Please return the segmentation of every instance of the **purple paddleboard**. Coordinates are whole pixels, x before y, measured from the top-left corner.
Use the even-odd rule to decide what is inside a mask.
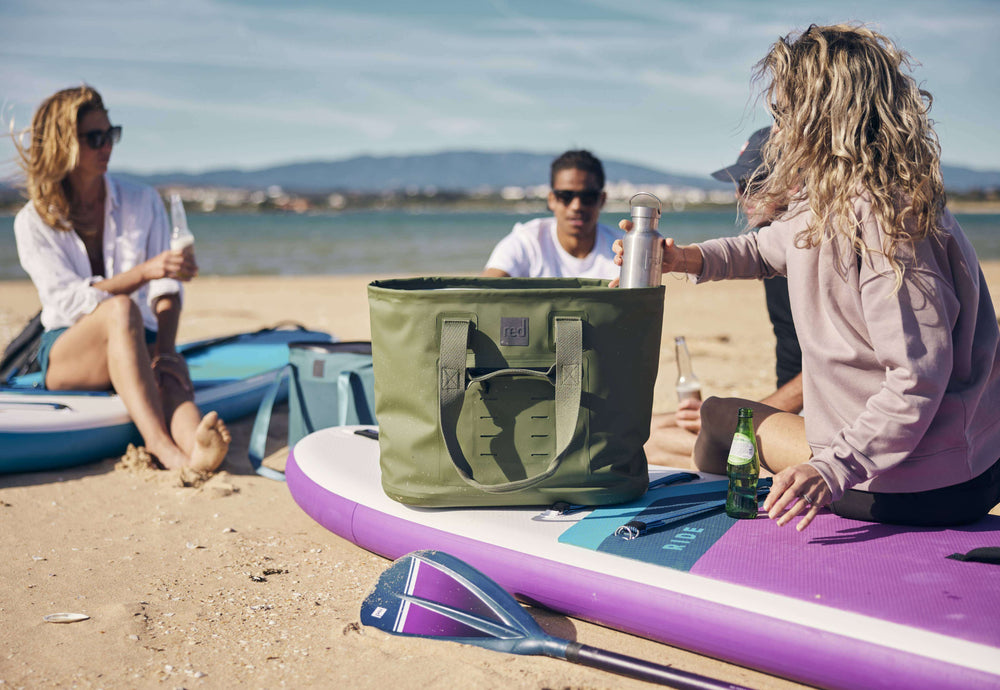
[[[353,433],[358,426],[322,430],[301,440],[290,454],[285,476],[295,501],[318,523],[347,540],[391,560],[421,548],[447,551],[488,575],[516,596],[569,615],[812,685],[828,688],[953,688],[957,690],[1000,688],[1000,566],[948,559],[949,555],[1000,544],[1000,518],[991,516],[975,525],[954,529],[903,528],[845,520],[823,510],[806,532],[776,527],[770,520],[735,521],[719,510],[670,522],[629,542],[614,535],[616,528],[635,519],[649,522],[717,500],[726,485],[720,476],[705,475],[698,481],[654,488],[637,502],[554,516],[543,508],[433,509],[411,507],[389,500],[381,489],[377,442]],[[651,480],[677,471],[652,466]]]

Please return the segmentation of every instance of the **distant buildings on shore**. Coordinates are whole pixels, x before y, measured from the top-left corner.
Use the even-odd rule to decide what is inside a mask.
[[[661,200],[665,206],[671,206],[678,210],[690,205],[726,205],[735,203],[733,190],[705,190],[689,187],[680,187],[662,184],[642,185],[624,181],[607,183],[605,189],[609,203],[626,202],[639,192],[651,193]],[[531,187],[506,187],[499,191],[504,200],[546,199],[549,191],[549,185],[540,185]]]
[[[288,191],[278,186],[257,189],[205,186],[163,185],[158,188],[165,199],[171,193],[179,193],[189,209],[199,212],[256,212],[275,211],[299,213],[315,213],[386,209],[491,210],[521,213],[544,213],[549,185],[513,186],[458,191],[440,189],[430,186],[381,191],[331,191],[311,193]],[[734,192],[726,189],[710,190],[661,184],[644,185],[620,181],[606,184],[608,200],[605,210],[615,212],[627,210],[630,197],[639,192],[652,193],[660,199],[665,211],[721,208],[735,204]],[[990,189],[948,193],[948,206],[955,212],[974,213],[1000,213],[1000,187]],[[25,192],[19,188],[0,185],[0,213],[15,213],[25,202]]]
[[[549,185],[521,186],[507,186],[500,189],[487,188],[461,191],[440,190],[434,187],[427,187],[371,192],[298,193],[271,186],[264,190],[217,187],[191,187],[171,185],[159,188],[164,197],[176,192],[188,204],[203,212],[240,209],[245,210],[279,210],[297,213],[382,208],[402,208],[416,206],[480,207],[513,209],[543,207],[549,191]],[[612,208],[627,207],[630,198],[640,192],[648,192],[658,197],[666,210],[681,210],[691,207],[732,205],[735,195],[729,190],[706,190],[660,184],[644,185],[622,181],[607,184],[608,206]]]

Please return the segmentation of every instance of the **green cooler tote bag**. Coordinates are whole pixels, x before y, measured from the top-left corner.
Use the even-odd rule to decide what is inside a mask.
[[[643,445],[648,437],[662,326],[664,288],[608,289],[605,281],[582,279],[416,278],[374,281],[368,287],[383,490],[396,501],[421,506],[473,506],[540,505],[563,501],[587,506],[629,501],[644,493],[649,479]]]

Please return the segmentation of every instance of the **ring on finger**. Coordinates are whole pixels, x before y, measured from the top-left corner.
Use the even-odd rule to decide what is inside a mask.
[[[800,495],[799,497],[803,501],[811,508],[811,507],[815,507],[816,504],[814,502],[809,496],[805,495]]]

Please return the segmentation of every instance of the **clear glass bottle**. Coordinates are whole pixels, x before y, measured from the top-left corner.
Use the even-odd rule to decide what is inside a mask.
[[[726,513],[731,517],[741,519],[752,519],[757,517],[758,511],[757,488],[759,473],[759,458],[753,423],[753,411],[749,408],[740,408],[738,412],[738,420],[727,462],[727,474],[729,480],[726,503]]]
[[[676,336],[675,341],[675,352],[678,374],[676,382],[676,389],[678,400],[682,400],[691,398],[701,400],[701,386],[699,380],[693,371],[690,357],[684,336]]]
[[[194,236],[189,229],[183,204],[179,194],[171,194],[170,200],[171,204],[171,224],[172,228],[171,232],[170,245],[171,250],[180,250],[188,253],[193,252],[194,241]],[[182,280],[191,277],[185,274],[178,274],[177,278]]]

